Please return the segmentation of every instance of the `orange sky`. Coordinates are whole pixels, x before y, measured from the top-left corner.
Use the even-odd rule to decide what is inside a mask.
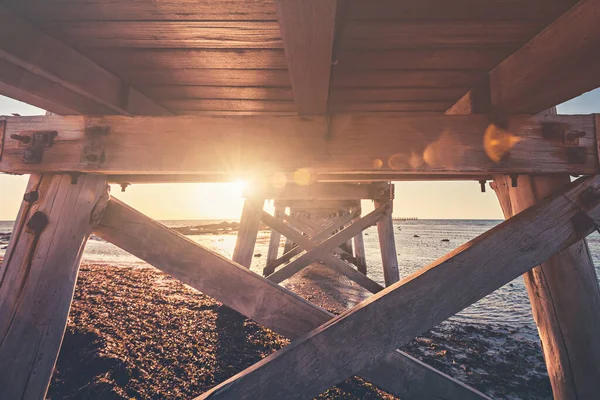
[[[242,184],[238,182],[225,184],[187,184],[133,185],[123,194],[118,186],[112,186],[112,194],[155,219],[234,219],[239,218],[243,201],[241,196]],[[486,193],[480,193],[479,183],[472,181],[466,182],[396,182],[396,199],[394,203],[394,216],[416,217],[424,219],[502,219],[502,214],[494,193],[489,187]],[[13,176],[0,174],[0,220],[14,220],[28,179],[24,176]],[[600,112],[600,88],[562,105],[558,108],[559,113],[566,114]],[[0,96],[0,115],[9,115],[14,112],[23,115],[44,114],[43,110]],[[363,208],[366,212],[372,209],[370,202],[363,202]]]

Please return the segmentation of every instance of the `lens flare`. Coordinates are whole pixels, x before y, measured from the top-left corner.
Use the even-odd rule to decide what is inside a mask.
[[[494,124],[490,124],[487,128],[484,134],[484,149],[487,155],[492,161],[496,163],[500,162],[505,155],[522,139],[500,128]]]
[[[310,171],[308,169],[304,168],[300,168],[293,173],[293,179],[295,183],[299,185],[306,186],[310,184],[312,179],[312,175]]]
[[[460,142],[457,137],[445,131],[437,140],[429,144],[424,151],[423,156],[424,161],[431,167],[452,167],[464,154],[467,147]]]

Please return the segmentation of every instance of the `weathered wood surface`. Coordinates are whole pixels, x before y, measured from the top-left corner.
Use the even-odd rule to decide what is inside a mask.
[[[268,279],[275,282],[281,282],[289,278],[307,266],[312,262],[319,259],[325,263],[335,266],[340,264],[335,261],[341,261],[333,256],[330,252],[341,244],[357,235],[365,229],[373,225],[389,212],[390,203],[386,203],[363,217],[347,228],[339,232],[313,247],[311,246],[311,250],[285,266],[277,270],[272,274],[268,276]],[[366,289],[379,291],[381,287],[377,285],[370,284]],[[348,278],[363,280],[364,276],[357,271],[357,274]],[[311,244],[306,243],[298,243],[306,248]],[[263,219],[269,220],[269,216],[263,214]],[[345,268],[341,267],[337,270],[341,272]],[[274,226],[277,221],[272,221]],[[278,229],[285,229],[285,227],[277,228]],[[286,233],[279,231],[286,236]]]
[[[228,99],[169,99],[167,100],[162,100],[162,104],[169,108],[187,113],[189,111],[222,111],[227,112],[232,110],[243,111],[272,112],[276,113],[281,112],[295,113],[296,107],[293,101],[279,100],[250,100]]]
[[[328,110],[328,100],[333,46],[336,20],[337,0],[275,0],[280,29],[283,40],[286,59],[298,112],[302,115],[325,114]]]
[[[332,314],[312,304],[280,286],[265,279],[243,267],[192,241],[113,198],[109,202],[101,222],[94,232],[98,236],[136,256],[196,289],[210,296],[250,318],[291,339],[299,338],[333,318]],[[482,399],[487,397],[442,374],[423,363],[397,350],[386,357],[382,366],[387,371],[383,380],[375,369],[371,374],[371,382],[384,389],[401,397],[413,393],[423,393],[427,396],[459,400]],[[423,376],[413,381],[419,370],[423,372]],[[423,399],[417,395],[406,399]],[[408,375],[404,379],[404,370]],[[393,369],[399,371],[395,375]]]
[[[361,232],[353,238],[354,250],[354,256],[357,261],[357,267],[360,272],[366,275],[367,271],[366,254],[364,246],[364,240],[363,233]]]
[[[85,245],[94,223],[108,200],[108,186],[105,177],[89,175],[79,177],[77,184],[72,184],[70,175],[32,175],[26,193],[37,191],[39,199],[33,203],[23,202],[17,218],[10,243],[0,270],[0,383],[0,399],[44,399],[61,344],[73,295],[81,258]]]
[[[377,222],[378,240],[379,240],[385,284],[388,286],[399,281],[400,277],[399,272],[395,240],[395,236],[392,217],[392,212],[393,202],[390,202],[390,208],[389,213]],[[374,200],[375,207],[381,207],[384,203],[380,200]]]
[[[600,67],[600,58],[597,53],[600,43],[600,0],[582,0],[521,48],[501,63],[490,72],[491,100],[493,108],[502,113],[512,113],[519,112],[536,113],[577,96],[600,86],[600,77],[597,72]]]
[[[267,256],[266,266],[263,271],[263,275],[267,276],[273,272],[275,268],[271,264],[277,260],[281,241],[281,235],[277,230],[271,229],[268,251]],[[275,207],[274,214],[276,218],[280,218],[285,212],[285,207],[280,206],[276,205]]]
[[[374,363],[396,346],[406,343],[425,330],[429,329],[534,267],[594,231],[593,224],[576,228],[572,218],[590,218],[596,223],[600,223],[600,176],[580,180],[556,195],[524,211],[399,282],[389,287],[288,346],[203,394],[200,398],[223,399],[282,398],[311,398],[334,384]],[[592,191],[583,201],[581,194],[587,190]]]
[[[77,109],[77,104],[61,97],[78,95],[96,105],[94,114],[120,114],[167,115],[171,114],[168,110],[143,95],[135,89],[130,87],[121,79],[70,47],[55,39],[7,9],[1,5],[0,10],[0,60],[24,71],[20,74],[20,78],[34,79],[30,87],[22,87],[18,76],[0,74],[5,85],[24,89],[19,99],[36,105],[36,95],[47,100],[42,105],[47,107],[49,102],[56,102],[59,106],[55,111],[61,111],[61,107],[67,106],[80,112],[93,113],[87,107]],[[52,84],[61,87],[62,91],[51,91]],[[28,97],[30,90],[34,96]]]
[[[258,87],[262,89],[266,86],[281,87],[291,88],[291,83],[287,69],[269,70],[255,70],[247,69],[243,70],[221,69],[212,69],[208,72],[201,69],[186,68],[168,69],[156,69],[140,68],[138,69],[129,69],[121,71],[122,76],[134,85],[144,86],[150,95],[155,87],[159,89],[164,86],[175,88],[169,90],[179,90],[179,86],[189,87],[187,90],[194,90],[193,86],[216,86],[221,88],[228,87]]]
[[[506,129],[494,128],[486,115],[450,116],[442,115],[381,117],[360,115],[340,115],[332,118],[329,125],[326,117],[273,117],[261,116],[227,117],[131,117],[113,116],[90,118],[76,116],[62,117],[7,117],[4,155],[0,163],[0,171],[9,172],[68,171],[133,174],[237,174],[242,178],[254,173],[293,172],[310,166],[312,172],[360,172],[410,174],[415,175],[517,173],[593,173],[598,169],[594,116],[516,116],[508,118]],[[570,164],[566,148],[561,139],[551,140],[543,138],[541,124],[545,121],[563,122],[573,131],[585,132],[585,137],[578,139],[585,151],[584,164]],[[54,130],[58,132],[52,147],[46,148],[41,164],[24,164],[22,143],[11,138],[11,134],[23,134],[35,130]],[[85,128],[96,126],[109,126],[110,133],[99,140],[106,156],[103,163],[91,166],[81,157],[87,144]],[[495,135],[514,145],[498,164],[488,157],[482,136],[489,128]],[[280,140],[284,132],[286,141]]]
[[[202,86],[158,85],[145,88],[145,93],[156,98],[163,99],[235,99],[258,100],[293,100],[293,96],[291,88],[283,87],[246,87],[224,86]],[[249,85],[255,85],[255,82],[248,82]],[[207,75],[198,71],[202,76]],[[268,85],[268,82],[263,83]]]
[[[597,339],[600,335],[600,290],[596,273],[586,240],[582,240],[567,248],[525,274],[524,278],[541,342],[547,368],[555,399],[591,399],[597,396],[600,379],[600,344]],[[504,214],[507,219],[533,205],[545,197],[559,191],[569,183],[569,177],[538,177],[520,176],[517,188],[512,187],[510,177],[498,176],[494,179],[494,189],[500,201]]]
[[[384,195],[390,196],[391,188],[389,184],[378,183],[374,184],[322,184],[316,183],[308,185],[287,184],[280,188],[270,186],[265,189],[265,197],[269,199],[275,199],[278,201],[286,201],[287,205],[290,201],[297,205],[296,201],[305,200],[317,201],[320,200],[339,200],[343,201],[353,199],[368,199],[379,198]],[[346,202],[339,202],[339,208],[344,208],[352,203]],[[336,203],[332,202],[332,208],[337,207]],[[309,206],[312,203],[304,203]]]
[[[138,0],[134,2],[126,0],[113,0],[109,2],[102,0],[64,0],[54,1],[50,4],[39,0],[6,0],[5,3],[24,13],[34,21],[76,21],[80,20],[107,21],[168,21],[172,20],[195,21],[202,19],[213,21],[249,20],[253,21],[268,20],[276,20],[274,1],[270,0],[247,0],[242,3],[234,0],[162,0],[158,3],[153,0]],[[421,20],[425,19],[440,21],[456,19],[463,20],[480,20],[489,21],[513,19],[536,21],[551,21],[567,9],[576,0],[489,0],[483,3],[476,0],[455,0],[451,4],[443,0],[430,0],[426,2],[415,0],[399,2],[394,0],[381,0],[376,2],[354,1],[349,2],[350,13],[355,20]]]
[[[290,277],[315,260],[321,261],[373,293],[381,291],[383,287],[355,269],[345,262],[334,255],[336,248],[346,240],[340,238],[337,234],[324,241],[325,245],[322,245],[313,240],[306,238],[278,219],[263,211],[262,220],[267,224],[295,242],[301,248],[307,250],[306,253],[286,266],[268,276],[268,279],[276,282],[280,282]],[[355,226],[364,226],[365,221],[358,220]],[[348,230],[354,230],[359,228],[349,227]],[[380,214],[374,212],[373,215]],[[361,231],[366,228],[362,227]]]
[[[262,207],[264,206],[264,200],[253,199],[256,204],[251,204],[250,200],[246,198],[240,219],[240,223],[237,234],[236,241],[232,257],[233,261],[250,269],[257,237],[260,225]]]

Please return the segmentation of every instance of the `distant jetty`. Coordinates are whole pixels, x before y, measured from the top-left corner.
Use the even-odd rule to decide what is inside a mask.
[[[393,218],[394,221],[409,221],[418,220],[418,218],[416,217],[396,217],[398,218]]]

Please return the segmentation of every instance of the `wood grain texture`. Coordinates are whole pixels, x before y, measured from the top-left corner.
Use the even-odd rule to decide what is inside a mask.
[[[600,86],[600,76],[597,72],[600,67],[600,55],[597,50],[600,46],[600,0],[582,0],[572,8],[490,72],[491,98],[492,105],[497,112],[506,113],[522,112],[535,113],[542,111]]]
[[[410,101],[414,102],[423,101],[455,101],[461,97],[467,91],[463,88],[383,88],[373,89],[361,88],[357,89],[349,88],[340,88],[332,91],[331,96],[331,101],[336,103],[377,101],[386,102],[406,102]]]
[[[259,88],[264,91],[266,87],[282,87],[291,88],[291,83],[287,69],[265,70],[237,69],[212,69],[208,70],[204,69],[183,68],[171,69],[128,69],[120,70],[121,75],[133,84],[138,85],[146,90],[151,91],[154,86],[162,85],[192,87],[188,90],[194,90],[193,86],[241,87],[248,87]]]
[[[459,48],[476,47],[518,47],[530,39],[545,27],[545,21],[534,21],[507,20],[503,21],[424,21],[351,21],[345,26],[342,46],[346,49],[389,49],[431,47],[455,47]]]
[[[594,266],[586,240],[582,240],[567,248],[525,274],[524,278],[541,342],[547,368],[555,399],[583,399],[596,397],[600,373],[600,345],[596,339],[600,334],[600,289]],[[496,176],[493,181],[495,190],[507,219],[533,205],[544,198],[562,190],[569,182],[568,176],[558,177],[535,177],[525,176],[519,177],[518,187],[513,188],[508,176]]]
[[[4,62],[26,70],[64,89],[51,96],[38,90],[36,96],[44,97],[49,101],[57,97],[60,104],[60,95],[67,96],[61,92],[67,91],[96,103],[98,108],[94,114],[104,113],[109,110],[108,114],[134,114],[129,110],[132,105],[137,113],[153,115],[170,115],[169,111],[149,99],[134,89],[127,86],[121,79],[61,42],[49,36],[34,26],[5,8],[0,6],[0,59]],[[14,87],[21,87],[20,81],[13,80],[9,83]],[[124,98],[124,87],[129,92]],[[79,112],[87,112],[87,108],[82,108]],[[145,107],[140,106],[142,100]],[[38,84],[33,84],[34,90]]]
[[[318,114],[326,114],[328,107],[328,101],[332,56],[336,19],[337,0],[275,0],[280,28],[284,44],[285,53],[296,104],[299,114],[303,115]]]
[[[95,230],[95,234],[162,270],[174,277],[277,332],[292,339],[302,336],[333,318],[332,314],[310,303],[302,298],[190,240],[184,236],[151,219],[113,198],[109,202],[100,224]],[[487,398],[480,393],[442,374],[423,363],[395,350],[384,360],[387,373],[384,380],[370,370],[372,382],[383,389],[400,396],[421,391],[428,396],[443,396],[448,399],[459,400],[481,399]],[[404,379],[404,371],[410,374],[411,379],[418,375],[420,369],[425,375],[413,381]],[[417,396],[408,400],[423,398]]]
[[[174,20],[191,21],[205,20],[210,21],[247,21],[276,20],[275,6],[272,0],[246,0],[242,2],[235,0],[137,0],[133,2],[128,0],[112,0],[108,2],[104,0],[55,0],[50,3],[44,0],[5,0],[7,4],[32,20],[41,22],[46,21],[170,21]]]
[[[256,100],[293,100],[293,96],[291,87],[240,87],[220,86],[165,85],[161,86],[154,86],[143,88],[148,95],[162,100],[169,99],[233,99]]]
[[[199,397],[206,399],[303,398],[311,398],[341,380],[358,372],[387,354],[393,347],[406,343],[425,330],[429,329],[517,277],[592,232],[593,228],[576,231],[571,219],[583,209],[596,223],[600,222],[600,197],[596,196],[585,206],[580,200],[581,192],[590,188],[596,195],[600,189],[600,176],[580,180],[562,192],[524,211],[399,282],[389,287],[288,346],[217,386]]]
[[[310,168],[309,172],[316,174],[321,172],[386,173],[417,175],[458,175],[504,173],[594,173],[597,169],[597,155],[594,116],[548,116],[544,117],[516,116],[508,118],[505,131],[490,127],[490,119],[484,115],[463,116],[427,115],[390,116],[336,115],[328,121],[325,117],[257,116],[225,117],[126,117],[118,116],[89,118],[76,116],[62,117],[7,117],[5,148],[0,170],[5,172],[76,171],[115,174],[220,174],[228,176],[250,177],[254,174],[271,174],[277,171],[292,173],[302,168]],[[544,139],[541,129],[541,121],[554,121],[566,123],[570,130],[586,132],[586,136],[579,139],[581,147],[585,148],[586,157],[583,164],[568,163],[567,146],[560,141]],[[41,164],[24,164],[22,144],[9,135],[30,132],[34,130],[56,130],[58,134],[52,147],[46,148]],[[110,126],[110,133],[101,139],[106,161],[92,167],[82,159],[87,141],[84,129],[90,125]],[[484,132],[488,129],[500,137],[512,137],[520,139],[499,162],[491,161],[484,147]]]
[[[294,101],[278,100],[249,100],[227,99],[172,99],[170,100],[162,100],[162,103],[179,114],[186,114],[187,111],[233,111],[284,112],[293,113],[297,110]]]
[[[233,261],[247,268],[250,268],[254,252],[257,237],[260,225],[262,208],[264,204],[264,200],[252,199],[257,204],[249,204],[252,202],[247,199],[246,198],[240,219],[240,222],[235,245],[232,257]]]
[[[478,72],[471,70],[403,70],[381,71],[346,70],[337,68],[332,77],[333,81],[333,89],[342,88],[364,88],[368,89],[377,88],[411,88],[415,87],[424,88],[464,88],[468,89],[478,83],[488,72],[484,70]]]
[[[344,101],[334,102],[330,108],[335,112],[375,112],[379,111],[386,112],[404,111],[413,112],[426,111],[443,112],[455,102],[451,100],[449,101],[369,101],[365,102],[357,101]]]
[[[455,70],[460,69],[469,70],[471,74],[476,74],[478,69],[488,71],[495,66],[514,51],[514,47],[447,48],[443,47],[435,48],[418,47],[381,50],[368,48],[360,49],[341,49],[337,56],[336,72],[340,70],[414,70]]]
[[[390,202],[390,209],[388,214],[379,220],[377,222],[377,229],[384,275],[384,280],[387,287],[399,281],[400,279],[394,229],[392,218],[392,212],[393,202]],[[380,207],[386,203],[380,200],[375,200],[374,204],[376,208]]]
[[[0,273],[0,367],[3,372],[0,376],[0,399],[43,399],[47,390],[60,347],[74,290],[81,258],[86,241],[92,229],[92,218],[95,211],[100,211],[108,198],[108,186],[105,177],[88,175],[79,177],[78,184],[72,184],[70,175],[31,176],[28,191],[38,190],[39,200],[33,204],[23,202]],[[47,225],[36,231],[30,223],[34,215],[42,213],[47,217]]]
[[[103,66],[118,73],[122,70],[139,69],[177,69],[181,68],[190,69],[286,69],[287,65],[283,50],[274,49],[150,49],[94,49],[86,50],[85,54],[97,61]],[[212,71],[205,71],[207,75]]]
[[[571,6],[578,0],[487,0],[483,2],[479,0],[454,0],[450,3],[446,0],[430,0],[426,1],[412,0],[408,1],[382,0],[375,1],[349,0],[349,7],[353,20],[380,21],[388,21],[433,20],[442,22],[447,20],[482,21],[510,20],[514,19],[536,21],[552,21]]]
[[[75,21],[46,24],[43,26],[74,46],[84,48],[218,48],[223,49],[266,48],[283,48],[279,27],[277,21],[138,21],[121,22],[115,21]]]

